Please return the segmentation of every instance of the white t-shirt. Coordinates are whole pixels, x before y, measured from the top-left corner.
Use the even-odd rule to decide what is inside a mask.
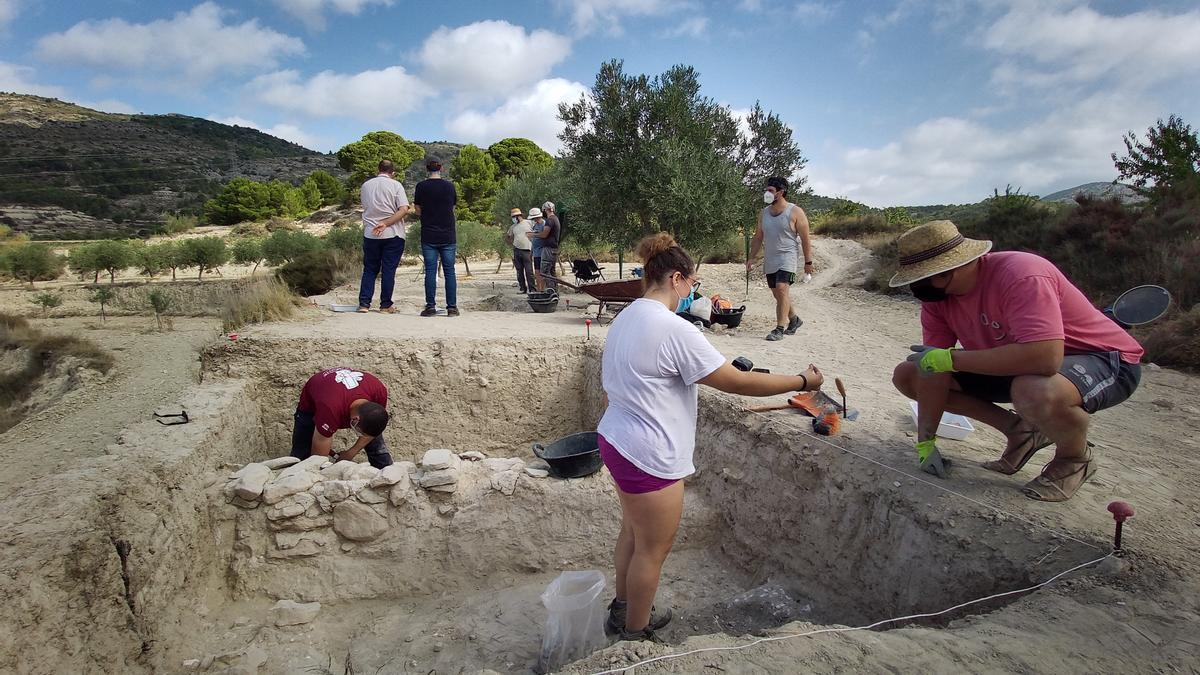
[[[361,202],[364,210],[363,215],[364,237],[370,239],[405,238],[402,221],[385,228],[381,234],[377,236],[372,233],[373,226],[395,214],[400,208],[409,204],[403,185],[389,176],[381,174],[364,182],[361,188]]]
[[[532,244],[528,235],[532,232],[532,225],[528,220],[520,219],[518,223],[514,224],[510,227],[509,232],[513,238],[513,247],[522,250],[532,250]]]
[[[696,326],[679,317],[658,301],[642,298],[633,302],[616,317],[607,333],[602,362],[602,385],[608,397],[608,407],[598,426],[598,432],[630,462],[646,473],[664,479],[680,479],[694,472],[693,457],[697,419],[698,387],[696,383],[726,363],[725,357],[709,343]]]

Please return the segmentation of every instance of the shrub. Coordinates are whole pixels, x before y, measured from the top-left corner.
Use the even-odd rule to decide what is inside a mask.
[[[1141,340],[1146,352],[1146,359],[1157,364],[1193,371],[1200,370],[1200,304],[1170,320],[1159,324],[1149,331]]]
[[[73,250],[70,255],[72,270],[76,272],[82,277],[91,274],[95,275],[93,281],[98,281],[99,273],[104,272],[109,274],[111,283],[115,283],[115,274],[137,263],[131,242],[116,240],[103,240],[80,246]]]
[[[167,215],[162,226],[162,230],[165,234],[172,235],[184,233],[194,229],[198,224],[198,217],[189,215],[179,215],[171,214]]]
[[[739,233],[732,233],[724,238],[719,245],[714,247],[710,250],[703,252],[701,256],[703,262],[715,264],[741,262],[746,259],[744,234]]]
[[[292,261],[307,253],[317,251],[322,248],[321,241],[312,234],[301,231],[294,231],[280,230],[272,233],[263,243],[263,256],[267,263],[273,266],[279,266]]]
[[[245,280],[234,282],[222,308],[223,330],[228,331],[236,329],[248,324],[290,318],[299,302],[297,297],[280,280],[270,277],[253,280]]]
[[[363,235],[360,227],[346,227],[334,225],[324,237],[325,246],[330,250],[337,252],[340,256],[361,258],[363,247]]]
[[[133,266],[137,268],[139,273],[152,279],[167,268],[165,253],[169,252],[160,245],[149,245],[139,242],[131,246],[131,257],[133,261]]]
[[[898,251],[896,243],[897,235],[877,235],[862,242],[872,251],[874,265],[864,284],[864,289],[887,295],[903,294],[907,291],[903,288],[893,288],[889,286],[889,281],[898,269]]]
[[[106,320],[106,306],[112,302],[116,296],[115,292],[110,287],[100,287],[93,290],[89,297],[91,302],[99,304],[101,313],[102,323]]]
[[[61,306],[63,301],[61,294],[45,291],[35,294],[31,299],[32,303],[42,308],[42,313],[43,317],[47,316],[49,310]]]
[[[292,219],[279,216],[269,218],[264,225],[265,229],[270,233],[278,232],[282,231],[287,232],[292,232],[300,229]]]
[[[180,244],[180,267],[198,267],[198,280],[207,271],[214,271],[229,261],[229,253],[223,239],[213,236],[183,240]]]
[[[337,262],[334,256],[328,251],[309,251],[278,269],[278,276],[288,287],[301,296],[321,295],[327,293],[336,286]]]
[[[875,213],[869,213],[860,215],[832,216],[820,219],[813,226],[814,233],[836,238],[849,239],[855,239],[883,233],[894,233],[898,234],[911,227],[910,223],[889,221],[883,214]]]
[[[63,258],[55,253],[48,246],[39,244],[22,244],[8,248],[4,255],[3,266],[6,272],[15,278],[27,282],[32,286],[35,281],[41,281],[52,280],[61,275],[65,265]]]
[[[233,226],[230,231],[232,235],[240,237],[266,237],[269,233],[265,223],[259,222],[242,222]]]
[[[174,299],[166,292],[163,289],[155,288],[148,291],[146,295],[146,302],[154,314],[159,332],[163,330],[163,323],[162,316],[174,307]]]
[[[256,238],[241,238],[234,241],[231,248],[231,253],[233,262],[243,265],[253,265],[251,276],[253,276],[257,268],[264,259],[263,246],[263,240]]]

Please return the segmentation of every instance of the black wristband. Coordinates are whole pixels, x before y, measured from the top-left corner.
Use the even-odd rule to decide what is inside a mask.
[[[809,266],[813,265],[813,261],[805,261],[804,264],[805,266]]]
[[[804,383],[800,391],[807,391],[808,383],[807,377],[803,374],[799,374],[799,375],[804,381]]]

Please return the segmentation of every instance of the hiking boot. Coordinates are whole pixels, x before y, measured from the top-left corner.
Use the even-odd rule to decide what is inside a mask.
[[[605,625],[606,634],[611,635],[621,634],[625,632],[625,626],[627,611],[627,603],[614,599],[608,607],[609,613]],[[659,630],[666,626],[673,618],[672,610],[668,608],[660,611],[657,607],[652,605],[649,622],[646,628],[650,631]]]
[[[393,314],[397,311],[394,306],[390,306],[385,308],[381,308],[380,311],[382,313]]]
[[[803,325],[803,320],[796,316],[790,319],[788,324],[784,331],[785,335],[794,335],[798,329]]]
[[[666,641],[661,638],[651,629],[648,627],[640,631],[631,632],[621,631],[618,636],[618,640],[623,641],[643,641],[666,645]]]
[[[452,317],[460,316],[460,310],[456,307],[448,307],[447,310],[447,316]]]
[[[784,337],[785,333],[785,328],[781,326],[777,326],[764,338],[768,341],[779,341]]]
[[[420,314],[421,317],[429,317],[436,316],[437,312],[435,307],[426,307]]]

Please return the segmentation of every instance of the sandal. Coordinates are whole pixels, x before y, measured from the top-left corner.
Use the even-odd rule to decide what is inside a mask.
[[[1077,490],[1095,474],[1096,470],[1092,465],[1092,458],[1088,457],[1084,459],[1055,459],[1045,465],[1041,474],[1023,487],[1021,492],[1026,496],[1037,501],[1056,502],[1063,502],[1071,498]],[[1056,466],[1066,465],[1075,467],[1068,473],[1058,478],[1050,478],[1046,475]],[[1069,485],[1077,476],[1081,476],[1077,483]]]
[[[1054,444],[1054,442],[1035,428],[1027,432],[1025,437],[1013,451],[1004,453],[1000,459],[982,463],[983,467],[989,470],[998,472],[1005,475],[1012,475],[1020,471],[1038,451]],[[1015,465],[1009,463],[1005,460],[1010,454],[1016,456],[1018,460]],[[1010,428],[1016,428],[1023,420],[1018,416]]]

